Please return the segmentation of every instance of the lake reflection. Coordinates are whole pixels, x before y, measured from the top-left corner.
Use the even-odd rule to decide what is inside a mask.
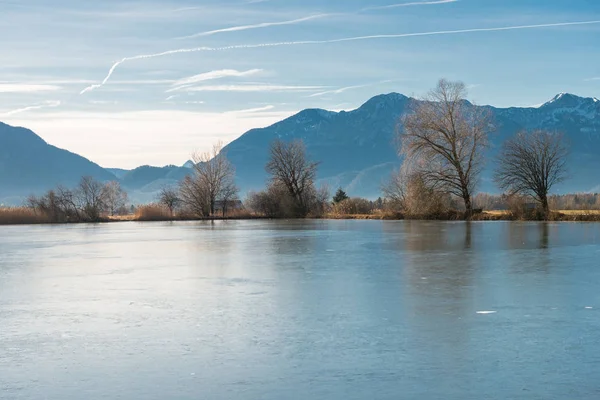
[[[232,221],[207,223],[125,223],[105,225],[2,227],[0,240],[0,398],[15,399],[385,399],[411,398],[426,399],[597,399],[600,395],[597,371],[600,366],[599,328],[600,284],[600,224],[419,222],[413,221]]]

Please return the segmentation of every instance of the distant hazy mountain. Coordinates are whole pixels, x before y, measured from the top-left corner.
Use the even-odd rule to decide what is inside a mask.
[[[122,179],[130,170],[123,169],[117,168],[106,168],[106,170],[113,174],[113,175],[119,179]]]
[[[254,190],[263,187],[267,178],[264,168],[268,158],[269,144],[275,139],[289,140],[302,139],[306,146],[310,158],[320,162],[318,173],[319,179],[328,181],[332,187],[342,186],[351,195],[379,196],[381,183],[399,163],[394,140],[395,128],[400,117],[405,111],[411,99],[402,95],[394,93],[374,97],[354,111],[337,113],[318,109],[305,110],[285,120],[266,128],[251,130],[225,147],[227,154],[236,167],[239,185],[244,190]]]
[[[267,178],[264,167],[267,160],[269,143],[275,139],[291,140],[300,138],[305,142],[308,153],[313,160],[321,162],[318,174],[319,179],[327,182],[333,187],[342,186],[349,194],[371,197],[380,196],[381,186],[393,169],[400,165],[396,143],[396,131],[400,117],[408,111],[408,106],[417,100],[395,93],[374,97],[356,110],[339,113],[316,109],[305,110],[285,120],[266,128],[251,130],[225,147],[229,157],[236,166],[239,185],[244,191],[262,188]],[[571,177],[558,189],[562,191],[582,191],[599,190],[600,178],[600,100],[593,98],[584,98],[569,94],[560,94],[538,108],[496,108],[487,106],[498,128],[491,138],[490,156],[493,157],[499,146],[505,139],[521,129],[546,129],[563,132],[571,144],[572,152],[570,163]],[[490,162],[482,177],[481,191],[497,191],[491,180],[493,163]]]
[[[400,165],[395,140],[399,119],[416,100],[397,93],[375,96],[359,108],[352,111],[333,112],[317,109],[308,109],[269,127],[251,130],[227,146],[225,150],[236,168],[238,184],[243,192],[264,188],[267,178],[264,168],[267,161],[269,145],[274,139],[304,139],[310,158],[320,162],[318,174],[319,181],[329,183],[333,190],[340,185],[352,196],[379,197],[382,183],[388,178],[392,170]],[[161,187],[176,184],[191,171],[192,162],[188,161],[182,166],[151,167],[143,166],[130,171],[119,169],[104,169],[82,157],[49,145],[31,131],[0,124],[0,203],[11,196],[23,196],[61,184],[74,185],[82,175],[91,175],[101,180],[119,180],[135,203],[153,201]],[[544,129],[563,132],[571,144],[570,179],[557,189],[562,192],[600,191],[600,100],[593,98],[584,98],[563,92],[538,108],[499,108],[484,106],[493,116],[497,129],[491,138],[490,162],[482,177],[481,191],[497,192],[491,180],[493,163],[491,159],[505,139],[522,129]]]
[[[33,193],[37,193],[60,184],[74,187],[83,175],[89,175],[101,181],[115,180],[115,176],[96,164],[76,154],[50,145],[30,130],[23,128],[10,126],[0,122],[0,203],[12,198],[18,199]]]
[[[131,170],[127,170],[115,168],[108,168],[106,169],[116,176],[124,189],[128,192],[130,201],[137,204],[156,201],[157,193],[164,187],[176,186],[187,174],[191,173],[190,167],[184,166],[181,167],[170,165],[163,167],[158,167],[145,165]]]
[[[190,171],[189,169],[172,165],[162,167],[146,166],[139,167],[124,174],[121,179],[122,186],[132,189],[142,189],[148,185],[156,184],[159,181],[173,181],[174,184],[184,178]]]

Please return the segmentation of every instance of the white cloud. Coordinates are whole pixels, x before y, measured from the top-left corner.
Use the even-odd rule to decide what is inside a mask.
[[[282,85],[256,84],[244,84],[242,85],[223,85],[201,86],[196,86],[181,88],[182,91],[193,92],[286,92],[303,91],[318,90],[324,88],[321,86],[304,86]]]
[[[253,69],[245,71],[241,71],[230,69],[224,69],[220,70],[216,70],[192,76],[178,80],[173,83],[173,86],[182,86],[189,85],[205,81],[219,79],[229,77],[244,77],[256,75],[261,73],[264,71],[261,69]]]
[[[34,84],[12,83],[0,83],[0,93],[26,93],[41,92],[56,91],[61,89],[61,86],[42,84]]]
[[[227,114],[251,114],[271,110],[275,108],[273,105],[267,105],[267,106],[255,108],[246,109],[240,110],[228,111]]]
[[[288,111],[274,111],[265,109],[262,113],[258,110],[243,110],[229,113],[156,110],[125,112],[48,112],[32,114],[26,118],[9,118],[10,123],[32,129],[51,144],[78,153],[105,167],[116,167],[131,168],[146,164],[161,165],[172,164],[182,164],[195,151],[207,151],[217,139],[228,143],[250,129],[268,126],[294,114],[298,110]]]
[[[89,102],[90,104],[99,105],[114,105],[118,104],[118,101],[112,100],[90,100]]]

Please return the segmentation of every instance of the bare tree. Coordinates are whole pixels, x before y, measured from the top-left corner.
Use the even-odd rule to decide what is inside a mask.
[[[397,211],[402,211],[407,217],[421,217],[432,218],[437,217],[448,211],[451,204],[450,195],[442,191],[437,190],[427,185],[419,170],[409,168],[405,163],[400,170],[393,172],[389,182],[382,188],[387,201],[392,208]]]
[[[331,196],[331,192],[328,184],[322,184],[318,187],[313,186],[309,193],[310,193],[310,201],[309,206],[311,215],[315,217],[320,217],[324,215],[331,210],[331,206],[330,202]]]
[[[158,202],[168,208],[168,209],[172,218],[175,208],[177,208],[181,201],[178,191],[174,188],[164,186],[160,191],[158,197]]]
[[[494,177],[497,184],[510,194],[518,194],[531,196],[539,202],[545,214],[549,214],[548,193],[552,187],[566,178],[566,162],[568,150],[562,135],[541,130],[537,130],[529,133],[524,131],[520,132],[513,138],[506,141],[498,158],[498,166]]]
[[[270,218],[281,217],[281,206],[280,197],[274,193],[275,190],[271,184],[265,191],[257,192],[249,192],[244,203],[245,206],[254,212]]]
[[[305,217],[310,211],[310,202],[309,195],[314,193],[314,184],[318,163],[308,161],[306,157],[305,147],[302,141],[297,140],[289,143],[285,143],[280,140],[276,140],[271,144],[270,151],[270,159],[266,166],[266,170],[272,177],[272,182],[276,184],[280,184],[285,187],[294,204],[294,214],[298,217]]]
[[[64,222],[66,218],[59,205],[59,202],[56,194],[54,190],[50,190],[44,195],[40,197],[32,195],[27,200],[27,206],[34,210],[36,214],[44,215],[48,217],[51,222]]]
[[[252,192],[248,193],[247,198],[244,205],[256,213],[261,214],[267,217],[272,218],[292,217],[293,201],[290,196],[287,189],[280,183],[272,181],[264,191],[258,192]]]
[[[222,204],[222,217],[226,217],[229,207],[232,204],[238,199],[238,194],[239,190],[237,186],[235,185],[233,181],[228,181],[230,182],[226,182],[220,193],[220,200]]]
[[[400,132],[401,151],[409,161],[417,168],[426,186],[437,191],[441,191],[461,198],[464,202],[467,218],[472,215],[472,195],[477,183],[483,164],[483,152],[487,144],[487,139],[491,124],[488,113],[466,101],[467,91],[463,82],[452,82],[442,79],[423,101],[418,104],[412,113],[404,117],[403,124],[404,132]]]
[[[407,197],[408,183],[410,178],[405,168],[400,168],[399,170],[393,171],[388,181],[381,188],[385,198],[394,209],[405,210],[407,206]]]
[[[55,191],[57,205],[61,209],[61,213],[65,216],[67,221],[81,221],[81,213],[77,205],[77,200],[76,193],[71,190],[67,188],[62,186],[58,186]]]
[[[210,205],[208,199],[208,194],[207,194],[204,186],[197,177],[186,176],[180,184],[179,192],[181,201],[188,211],[200,217],[210,217]]]
[[[184,179],[180,188],[181,199],[188,207],[193,212],[200,216],[207,217],[214,214],[217,201],[221,199],[225,190],[229,191],[235,187],[235,170],[233,166],[222,151],[223,146],[220,142],[215,144],[210,152],[200,153],[193,156],[194,165],[193,170],[193,176],[189,176]],[[230,198],[232,194],[227,194]]]
[[[89,221],[99,221],[102,213],[106,208],[106,203],[104,185],[90,176],[84,176],[81,180],[75,193],[75,197],[79,208],[84,216],[86,216]]]
[[[128,200],[128,196],[126,192],[122,189],[118,181],[110,181],[105,184],[103,188],[103,196],[106,208],[110,215],[114,215],[121,209],[125,206]]]

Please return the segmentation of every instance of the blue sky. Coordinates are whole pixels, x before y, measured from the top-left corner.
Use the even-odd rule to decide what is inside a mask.
[[[600,97],[600,0],[357,0],[335,1],[297,0],[148,1],[0,0],[0,121],[31,128],[50,143],[84,155],[106,167],[133,167],[143,164],[182,164],[193,151],[206,150],[215,140],[231,141],[250,128],[265,126],[307,107],[317,107],[336,110],[355,108],[374,95],[393,91],[416,96],[424,94],[440,77],[464,81],[470,89],[470,99],[480,104],[530,106],[542,103],[560,92]]]

